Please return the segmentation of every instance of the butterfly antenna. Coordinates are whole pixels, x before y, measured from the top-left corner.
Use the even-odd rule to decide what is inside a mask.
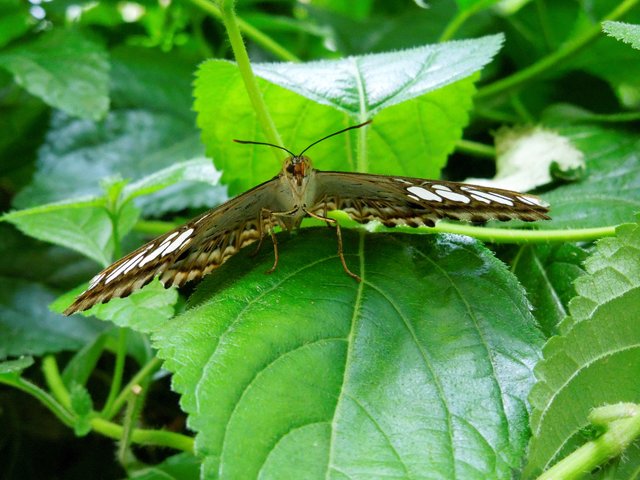
[[[313,146],[329,138],[353,129],[357,129],[372,123],[372,119],[357,125],[351,126],[326,136],[314,142],[308,146],[301,152],[296,156],[300,157],[308,150]]]
[[[233,141],[237,143],[244,144],[264,145],[276,148],[283,150],[287,152],[292,156],[296,155],[289,150],[284,147],[270,143],[253,141],[243,140],[234,139]]]

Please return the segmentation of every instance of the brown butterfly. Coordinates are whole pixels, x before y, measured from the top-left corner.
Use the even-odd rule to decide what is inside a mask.
[[[299,227],[303,218],[313,217],[336,227],[339,258],[346,273],[360,281],[358,276],[350,271],[343,256],[341,230],[336,220],[327,217],[328,212],[340,209],[360,224],[375,220],[385,225],[434,226],[436,221],[443,218],[483,223],[491,219],[503,221],[514,219],[529,221],[547,219],[548,207],[536,196],[510,191],[454,182],[406,177],[315,170],[304,154],[310,147],[332,136],[367,125],[370,121],[334,133],[314,142],[297,155],[282,147],[259,142],[241,141],[236,142],[268,145],[283,149],[290,154],[278,175],[263,183],[142,246],[100,272],[91,280],[88,288],[63,313],[69,315],[117,297],[124,297],[141,288],[157,276],[166,287],[180,285],[208,274],[245,246],[257,241],[261,243],[266,234],[270,235],[274,246],[275,260],[270,272],[277,268],[278,250],[274,227],[290,230]]]

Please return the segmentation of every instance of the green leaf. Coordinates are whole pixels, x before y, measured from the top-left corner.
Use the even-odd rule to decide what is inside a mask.
[[[18,0],[4,0],[0,6],[0,47],[3,47],[12,41],[12,40],[21,36],[28,31],[31,25],[30,17],[28,9],[26,5]]]
[[[0,361],[0,374],[14,374],[19,373],[33,365],[34,361],[33,357],[26,356],[14,360],[4,361]]]
[[[314,146],[311,155],[317,168],[324,170],[359,170],[385,174],[401,174],[430,178],[440,177],[440,172],[467,122],[474,88],[471,78],[462,80],[408,102],[392,106],[378,113],[367,134],[367,154],[358,162],[355,152],[356,138],[347,134]],[[198,72],[195,107],[198,112],[198,124],[201,128],[209,156],[216,159],[216,165],[223,170],[222,181],[228,185],[230,194],[240,193],[274,176],[282,166],[267,147],[233,144],[231,138],[262,140],[257,124],[245,120],[255,115],[246,100],[246,93],[236,66],[224,61],[210,61],[203,64]],[[259,81],[266,102],[288,148],[298,152],[322,136],[353,124],[349,115],[308,100],[275,85]]]
[[[13,278],[0,277],[0,358],[22,355],[41,355],[45,353],[54,353],[65,350],[75,350],[81,348],[85,343],[90,342],[98,335],[103,327],[99,322],[78,318],[65,318],[48,310],[47,305],[55,298],[55,294],[49,289],[37,284]]]
[[[94,316],[102,320],[110,321],[121,327],[129,327],[140,332],[147,333],[152,331],[174,315],[174,307],[178,299],[178,294],[175,288],[165,289],[157,278],[142,289],[124,298],[116,298],[104,304],[99,304],[81,313],[85,316]]]
[[[500,48],[504,39],[503,35],[494,35],[477,39],[456,41],[418,47],[409,50],[303,63],[287,63],[257,64],[253,67],[256,74],[271,82],[301,95],[315,102],[333,107],[348,114],[350,118],[362,120],[373,117],[386,108],[415,98],[469,76],[491,61]]]
[[[91,374],[96,366],[99,359],[103,352],[107,338],[106,334],[100,334],[93,341],[85,345],[75,353],[71,359],[66,365],[62,374],[62,380],[69,389],[74,383],[78,385],[85,385]]]
[[[113,109],[101,123],[95,123],[54,112],[46,139],[38,154],[37,170],[31,184],[17,195],[13,202],[14,207],[23,208],[64,200],[70,197],[102,195],[101,180],[107,177],[117,177],[136,182],[165,168],[203,157],[203,149],[191,109],[191,85],[193,65],[177,56],[171,56],[146,49],[126,47],[113,51],[112,84]],[[145,213],[160,215],[168,211],[178,211],[190,206],[213,206],[225,198],[223,188],[211,188],[210,179],[205,183],[189,181],[153,195],[139,204],[145,207]]]
[[[528,297],[534,308],[534,313],[536,318],[547,337],[557,333],[558,324],[567,316],[568,303],[576,294],[573,282],[584,273],[582,265],[587,256],[586,252],[577,246],[570,244],[558,245],[527,245],[520,247],[517,254],[513,260],[511,268],[527,291]]]
[[[186,453],[181,453],[173,456],[166,459],[160,464],[145,468],[129,474],[128,478],[132,480],[156,480],[160,479],[167,480],[198,480],[200,477],[199,473],[200,469],[200,460],[192,454]]]
[[[118,177],[135,181],[177,162],[201,156],[202,149],[193,126],[172,115],[140,110],[119,110],[109,114],[104,122],[98,124],[84,120],[72,118],[62,114],[54,114],[46,140],[39,153],[36,173],[31,184],[14,199],[14,207],[23,208],[64,200],[70,197],[94,196],[102,194],[101,180],[108,177]]]
[[[0,219],[12,223],[24,233],[38,239],[66,247],[79,252],[94,260],[103,266],[110,264],[114,248],[112,233],[112,223],[106,209],[102,206],[104,201],[100,199],[88,199],[83,201],[73,202],[61,202],[13,212],[3,215]],[[118,218],[118,230],[121,236],[127,233],[134,225],[139,213],[130,203],[122,209],[121,214]]]
[[[154,332],[152,337],[166,368],[174,372],[173,387],[182,394],[182,406],[189,415],[188,425],[197,432],[197,452],[205,457],[202,475],[207,478],[287,478],[411,476],[426,472],[441,478],[511,478],[511,471],[520,464],[528,436],[526,398],[542,340],[518,282],[486,248],[465,236],[367,235],[344,231],[346,261],[364,280],[359,284],[344,273],[337,255],[335,233],[327,229],[305,229],[294,236],[279,236],[280,264],[272,275],[264,275],[274,259],[267,247],[256,259],[243,250],[204,281],[191,300],[196,306]]]
[[[575,146],[585,154],[587,172],[583,180],[562,185],[542,195],[545,200],[551,204],[551,222],[540,222],[539,228],[587,228],[621,224],[633,220],[634,214],[640,210],[640,158],[637,153],[640,148],[640,140],[636,134],[621,129],[605,128],[591,124],[577,124],[573,125],[556,126],[560,133],[568,137]]]
[[[78,436],[86,436],[91,430],[91,426],[90,421],[92,416],[93,402],[88,390],[84,386],[77,383],[73,383],[70,388],[69,395],[70,393],[71,405],[72,410],[76,415],[76,421],[74,424],[74,433]]]
[[[533,408],[531,423],[533,436],[529,448],[529,462],[525,475],[534,476],[574,450],[587,439],[581,431],[590,424],[587,419],[591,409],[607,404],[640,400],[640,385],[637,380],[637,367],[640,363],[640,323],[637,318],[640,307],[640,224],[622,225],[616,230],[617,236],[599,241],[595,252],[584,265],[588,273],[576,280],[577,297],[569,303],[569,316],[561,325],[562,336],[552,338],[544,348],[544,359],[535,369],[538,381],[531,393],[530,400]]]
[[[614,38],[630,45],[636,49],[640,49],[640,25],[636,25],[622,22],[612,21],[606,21],[602,23],[603,31]]]
[[[50,105],[75,116],[96,120],[103,118],[106,114],[109,106],[108,88],[109,76],[109,61],[107,53],[102,45],[73,30],[55,29],[49,32],[40,34],[34,41],[0,52],[0,65],[12,73],[16,82],[32,94],[40,98]]]

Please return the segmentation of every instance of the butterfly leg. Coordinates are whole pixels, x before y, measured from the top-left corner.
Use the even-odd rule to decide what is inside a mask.
[[[338,222],[334,219],[327,217],[321,216],[305,210],[305,212],[311,217],[326,222],[328,226],[334,225],[336,227],[336,231],[338,240],[338,254],[344,270],[350,277],[354,278],[358,282],[362,281],[361,277],[354,273],[350,271],[346,263],[343,252],[343,243],[342,239],[341,228]]]
[[[273,228],[274,222],[271,220],[279,216],[290,216],[298,211],[298,206],[293,209],[285,212],[273,212],[264,208],[261,209],[261,233],[265,227],[265,219],[269,219],[269,223],[267,230],[272,240],[274,248],[274,264],[266,273],[270,274],[276,269],[279,259],[277,240]],[[260,247],[264,236],[262,234],[258,248]]]

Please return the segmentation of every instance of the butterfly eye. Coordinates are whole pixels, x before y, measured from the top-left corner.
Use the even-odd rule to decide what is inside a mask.
[[[292,163],[288,163],[286,167],[286,172],[292,175],[294,174],[295,170],[295,165]]]

